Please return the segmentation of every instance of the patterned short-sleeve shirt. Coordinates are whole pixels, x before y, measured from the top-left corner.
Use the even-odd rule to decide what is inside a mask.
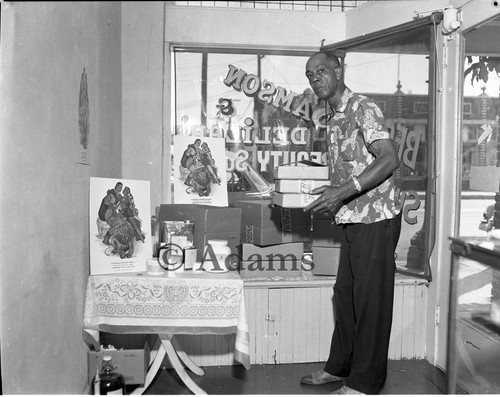
[[[346,87],[341,99],[341,104],[329,121],[328,140],[328,164],[330,168],[330,177],[332,186],[341,185],[348,182],[354,176],[360,175],[367,166],[373,162],[375,158],[368,149],[371,143],[380,139],[392,139],[385,125],[385,119],[378,106],[371,100],[364,96],[354,93]],[[399,213],[400,207],[397,201],[393,175],[372,189],[356,197],[340,208],[334,217],[336,224],[355,223],[372,223],[393,218]]]

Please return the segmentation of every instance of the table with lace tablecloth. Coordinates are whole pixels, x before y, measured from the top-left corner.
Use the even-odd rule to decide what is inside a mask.
[[[249,348],[249,338],[242,279],[236,272],[216,274],[199,271],[186,272],[179,273],[168,273],[158,276],[131,273],[98,275],[88,276],[83,329],[86,342],[99,350],[99,332],[143,334],[158,334],[158,341],[152,351],[151,362],[144,386],[134,391],[141,394],[149,385],[159,368],[166,353],[180,377],[194,394],[207,394],[196,385],[186,372],[180,360],[196,374],[203,375],[203,370],[193,363],[174,338],[174,334],[236,334],[234,358],[248,369],[250,365]]]

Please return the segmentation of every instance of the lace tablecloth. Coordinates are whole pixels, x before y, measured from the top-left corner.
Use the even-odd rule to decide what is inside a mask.
[[[115,333],[200,334],[236,334],[234,358],[246,367],[250,368],[249,347],[249,338],[242,279],[237,273],[212,274],[204,272],[184,272],[171,275],[151,276],[144,274],[125,274],[95,275],[89,276],[87,286],[84,319],[84,339],[99,349],[99,331]]]

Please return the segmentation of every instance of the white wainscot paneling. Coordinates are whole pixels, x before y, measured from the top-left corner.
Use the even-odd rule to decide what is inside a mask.
[[[265,281],[245,283],[245,295],[250,337],[251,364],[266,364],[316,362],[327,361],[334,326],[333,303],[333,279],[326,278],[319,280],[295,281],[279,282]],[[425,359],[427,295],[428,283],[424,280],[397,276],[396,281],[392,329],[389,350],[389,359]],[[196,364],[203,366],[235,365],[233,353],[235,339],[234,335],[178,335],[177,339]]]

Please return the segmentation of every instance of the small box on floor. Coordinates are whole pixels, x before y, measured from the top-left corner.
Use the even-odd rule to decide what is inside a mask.
[[[332,276],[337,275],[340,257],[341,247],[323,247],[313,246],[313,266],[312,271],[313,275]]]
[[[105,334],[107,337],[104,346],[111,345],[118,350],[110,350],[88,351],[88,382],[91,383],[96,373],[96,369],[100,369],[103,356],[110,355],[117,372],[121,373],[124,376],[126,385],[143,385],[147,374],[150,360],[150,345],[149,336],[139,335],[123,335]]]

